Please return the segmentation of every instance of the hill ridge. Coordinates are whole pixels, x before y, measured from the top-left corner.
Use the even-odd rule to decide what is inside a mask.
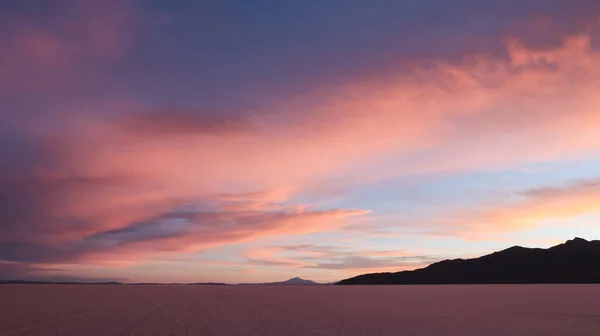
[[[509,284],[532,283],[600,283],[600,240],[594,240],[590,241],[577,237],[563,243],[546,249],[515,246],[475,258],[467,259],[450,259],[437,262],[420,269],[388,273],[373,273],[361,275],[340,281],[337,285],[406,284]]]

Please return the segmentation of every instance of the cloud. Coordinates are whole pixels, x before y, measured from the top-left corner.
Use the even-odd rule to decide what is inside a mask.
[[[508,64],[490,59],[480,59],[460,65],[441,63],[429,70],[419,69],[413,76],[401,77],[383,84],[349,83],[339,101],[333,99],[302,116],[265,114],[253,117],[253,121],[263,126],[260,132],[237,132],[252,128],[236,117],[216,116],[201,111],[157,110],[140,111],[120,110],[117,118],[96,118],[92,115],[60,119],[60,133],[48,131],[29,137],[24,133],[13,136],[11,150],[20,143],[36,152],[39,159],[21,162],[22,169],[4,182],[3,197],[11,210],[2,222],[7,242],[5,253],[12,260],[36,261],[31,243],[40,243],[39,253],[62,260],[63,256],[101,256],[111,247],[132,258],[168,251],[186,251],[242,241],[263,235],[302,234],[335,227],[339,216],[364,214],[355,210],[303,211],[304,204],[289,204],[289,200],[305,188],[333,178],[351,178],[367,181],[405,174],[441,172],[451,170],[492,169],[589,153],[599,148],[594,126],[598,118],[593,109],[593,80],[576,92],[567,83],[583,69],[591,71],[598,57],[589,50],[589,39],[583,36],[568,41],[558,49],[544,50],[542,55],[517,43],[512,45],[515,60]],[[180,207],[208,202],[212,210],[189,213],[171,212]],[[548,93],[563,89],[569,99],[556,110]],[[557,64],[559,71],[536,63],[540,57]],[[356,264],[369,262],[350,257],[343,263]],[[51,245],[59,243],[69,248],[52,252]],[[418,84],[423,75],[439,79]],[[288,223],[303,223],[305,229],[298,229]],[[202,229],[208,222],[214,230]],[[522,126],[536,122],[536,128]],[[506,223],[505,229],[519,227]],[[519,109],[509,109],[517,101]],[[520,145],[517,152],[511,143]],[[469,224],[472,219],[460,218]],[[570,114],[562,113],[567,106]]]
[[[358,272],[366,270],[398,271],[404,269],[414,269],[437,261],[441,258],[432,256],[412,254],[406,251],[361,249],[337,246],[325,246],[305,244],[303,245],[294,245],[251,248],[244,253],[247,263],[255,265],[270,267],[289,267],[300,269],[347,270]]]
[[[365,214],[365,211],[357,210],[290,211],[270,212],[210,212],[191,210],[181,210],[165,214],[146,223],[138,223],[122,229],[99,233],[88,237],[86,243],[97,243],[106,244],[113,249],[121,247],[146,248],[149,253],[164,251],[192,251],[250,240],[255,238],[273,236],[300,235],[323,231],[334,230],[345,224],[354,217]],[[160,247],[157,249],[155,244],[160,241]]]
[[[307,268],[312,268],[330,270],[353,270],[358,272],[362,270],[383,270],[398,271],[423,267],[434,262],[439,261],[439,258],[435,258],[427,256],[417,256],[389,258],[375,258],[353,255],[326,261],[314,264]]]
[[[75,240],[111,231],[113,237],[129,237],[124,230],[134,230],[141,237],[171,233],[146,220],[155,220],[174,208],[215,195],[252,195],[256,202],[222,203],[224,213],[196,214],[193,219],[203,221],[208,218],[219,223],[233,211],[238,217],[245,209],[262,209],[265,214],[234,218],[243,221],[285,222],[291,218],[310,218],[340,213],[308,212],[290,216],[284,211],[273,214],[277,207],[255,190],[288,190],[275,203],[283,204],[307,186],[333,178],[348,177],[371,180],[404,174],[476,169],[495,169],[525,162],[549,160],[594,152],[600,145],[595,135],[598,116],[593,108],[596,84],[591,76],[574,87],[571,80],[583,71],[592,71],[599,58],[590,49],[589,38],[585,35],[572,38],[556,49],[535,51],[517,42],[509,42],[510,64],[484,58],[458,65],[440,63],[430,69],[417,68],[414,75],[378,83],[348,83],[339,101],[334,98],[302,116],[268,114],[257,116],[256,123],[265,126],[261,132],[236,132],[249,126],[241,119],[199,111],[151,110],[144,112],[120,111],[121,118],[96,118],[92,115],[60,119],[60,133],[47,131],[40,136],[27,138],[28,146],[39,152],[40,162],[24,162],[26,173],[6,181],[4,198],[12,206],[4,225],[21,228],[8,234],[21,240],[29,228],[44,240]],[[558,90],[566,93],[557,109],[552,93]],[[540,57],[558,68],[537,67]],[[256,226],[256,232],[269,233],[272,226]],[[229,234],[234,237],[242,234],[234,228]],[[18,221],[35,224],[16,226]],[[436,80],[418,81],[425,76]],[[193,232],[184,230],[184,234],[194,237]],[[141,246],[142,241],[127,241]],[[535,128],[525,126],[535,122]]]
[[[0,53],[0,75],[4,79],[0,85],[0,98],[10,100],[25,100],[33,89],[38,98],[51,101],[86,87],[95,86],[103,76],[104,66],[121,58],[128,50],[135,33],[136,19],[130,1],[96,1],[58,0],[49,5],[36,3],[39,1],[25,1],[29,4],[10,4],[0,13],[0,42],[10,53]],[[53,13],[43,13],[44,8]]]
[[[178,108],[167,108],[163,109],[134,115],[121,116],[115,124],[124,131],[138,136],[159,137],[190,136],[211,135],[216,136],[259,131],[256,126],[253,125],[248,118],[241,114],[235,114],[220,112],[207,113],[206,111],[202,111]]]
[[[475,228],[479,227],[484,231],[516,231],[540,226],[549,221],[563,219],[567,220],[584,215],[598,213],[598,209],[596,205],[600,199],[600,185],[595,181],[579,181],[565,186],[527,190],[522,193],[523,199],[504,206],[489,207],[489,209],[483,208],[473,213],[471,218],[464,218],[465,225]]]
[[[474,240],[488,239],[493,236],[541,227],[552,227],[553,223],[563,223],[581,216],[600,213],[597,205],[600,200],[600,182],[595,180],[582,180],[559,186],[550,186],[520,191],[509,197],[495,200],[495,203],[479,204],[474,206],[438,211],[426,218],[418,218],[414,216],[401,216],[393,215],[385,217],[374,217],[366,221],[344,228],[349,231],[358,232],[378,233],[381,227],[387,228],[389,234],[400,235],[448,236]]]
[[[258,248],[252,248],[244,251],[245,263],[247,263],[258,266],[279,267],[287,267],[300,268],[310,266],[311,264],[304,261],[279,255],[280,253],[285,251],[285,249],[278,247],[260,247]]]
[[[538,199],[542,200],[546,199],[563,198],[578,197],[590,195],[594,195],[600,191],[600,180],[595,180],[580,180],[574,181],[569,184],[557,187],[547,186],[523,191],[521,195],[534,199]]]
[[[107,228],[107,223],[121,218],[104,218],[67,216],[64,212],[59,212],[64,217],[48,224],[48,218],[52,219],[52,215],[35,208],[39,213],[28,211],[40,217],[23,222],[17,227],[15,219],[5,218],[1,221],[12,224],[3,228],[3,235],[0,241],[0,260],[20,262],[51,263],[80,262],[86,261],[92,263],[126,263],[147,257],[178,252],[193,252],[218,246],[242,242],[262,237],[310,234],[314,232],[334,230],[365,214],[363,210],[312,210],[280,207],[278,211],[219,211],[219,205],[213,210],[206,210],[212,206],[208,201],[203,206],[201,201],[197,206],[182,206],[166,212],[157,214],[140,221],[123,221],[118,228]],[[141,218],[155,213],[156,209],[147,208],[135,214]],[[25,216],[16,216],[18,220],[23,220]],[[120,256],[117,260],[111,262],[116,255]],[[22,230],[14,232],[18,228]]]
[[[32,264],[13,262],[0,261],[0,280],[16,280],[37,281],[60,282],[128,282],[129,279],[123,278],[117,278],[91,277],[72,275],[72,270],[70,269],[54,267],[49,267],[42,264]]]
[[[197,112],[203,132],[195,136],[188,130],[197,128],[195,122],[177,122],[186,125],[185,138],[146,137],[142,140],[136,139],[135,133],[145,135],[144,127],[134,128],[126,136],[115,131],[123,127],[119,122],[106,124],[89,134],[94,151],[106,152],[108,156],[99,156],[84,160],[89,166],[121,171],[136,170],[127,173],[141,173],[176,180],[178,176],[191,176],[200,166],[205,177],[199,175],[177,183],[188,185],[195,179],[205,189],[206,184],[216,184],[257,185],[255,189],[292,188],[331,179],[357,178],[366,180],[407,174],[509,168],[534,162],[587,157],[598,151],[600,144],[594,134],[598,116],[594,109],[597,83],[592,75],[599,57],[589,49],[589,39],[585,35],[568,39],[562,47],[541,52],[531,50],[517,42],[510,42],[512,57],[509,63],[487,58],[475,58],[462,64],[436,63],[428,69],[416,67],[413,74],[385,80],[349,83],[339,89],[329,91],[329,99],[301,114],[268,114],[252,115],[253,121],[261,126],[261,132],[214,134],[207,138],[205,121],[201,111]],[[316,97],[306,96],[282,105],[275,103],[271,110],[300,110]],[[164,126],[164,133],[171,134],[175,128],[168,122],[152,123],[156,129]],[[539,57],[550,60],[558,69],[536,65]],[[140,162],[153,162],[140,168]],[[583,78],[579,75],[584,72],[589,74]]]
[[[59,134],[46,132],[28,136],[18,132],[4,133],[6,147],[2,147],[3,155],[12,155],[13,159],[0,167],[0,198],[2,211],[0,217],[0,259],[28,263],[110,263],[115,264],[131,262],[159,254],[195,251],[225,244],[230,244],[265,236],[302,234],[331,230],[345,225],[346,221],[366,213],[362,210],[314,210],[303,204],[288,204],[289,192],[284,189],[243,192],[232,192],[220,187],[226,175],[198,175],[198,184],[190,184],[189,176],[181,181],[189,186],[168,183],[172,174],[145,174],[124,169],[108,170],[105,164],[88,165],[90,157],[102,156],[102,150],[89,150],[89,146],[95,146],[95,140],[104,146],[104,136],[96,140],[97,129],[91,127],[80,132]],[[85,144],[80,141],[81,137],[90,139]],[[210,183],[216,178],[217,184]]]
[[[407,175],[503,169],[538,162],[592,158],[600,151],[598,102],[600,58],[598,48],[598,1],[520,1],[488,2],[466,0],[445,4],[430,0],[420,3],[400,2],[366,8],[357,1],[336,5],[288,4],[272,9],[280,15],[270,19],[236,6],[191,11],[198,2],[181,2],[172,6],[183,8],[168,29],[143,21],[144,10],[120,1],[61,1],[49,7],[61,15],[48,16],[4,4],[0,41],[12,52],[0,54],[0,98],[8,107],[0,113],[0,259],[29,263],[78,262],[102,263],[113,260],[135,262],[156,254],[194,251],[268,236],[295,235],[338,229],[364,218],[368,211],[323,207],[323,200],[347,186]],[[570,216],[589,211],[596,200],[594,187],[577,186],[577,191],[553,190],[529,191],[522,202],[454,213],[423,227],[424,232],[508,231],[530,226],[540,216]],[[261,261],[325,268],[398,267],[407,260],[314,249],[300,249],[304,254],[325,255],[329,260],[281,259]],[[189,22],[185,31],[176,31],[178,25]]]
[[[427,62],[445,61],[457,63],[473,55],[480,55],[498,60],[506,60],[505,38],[516,38],[525,42],[526,46],[536,49],[552,48],[560,44],[564,38],[584,31],[589,23],[597,20],[600,8],[594,0],[554,1],[536,0],[525,2],[514,0],[501,2],[464,0],[444,3],[439,0],[387,2],[373,5],[358,1],[332,1],[327,4],[298,3],[282,5],[264,4],[263,10],[268,10],[269,15],[258,15],[255,6],[233,1],[231,6],[212,6],[185,0],[168,8],[177,12],[177,22],[186,22],[177,32],[189,42],[185,44],[168,43],[168,49],[157,51],[164,62],[161,69],[169,75],[167,83],[177,79],[185,81],[187,93],[200,90],[209,99],[217,95],[229,95],[231,99],[250,100],[257,96],[276,95],[286,100],[293,99],[295,94],[309,94],[326,91],[331,87],[368,78],[379,80],[411,72],[415,62]],[[194,67],[198,72],[173,69],[165,64],[182,60],[181,53],[186,53],[194,62]],[[176,91],[180,89],[157,83],[146,84],[150,87]]]

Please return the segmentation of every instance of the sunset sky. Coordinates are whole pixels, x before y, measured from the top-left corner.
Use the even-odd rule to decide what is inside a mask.
[[[0,279],[84,280],[116,280],[130,282],[247,282],[276,281],[298,276],[324,282],[338,280],[362,273],[414,269],[442,259],[477,256],[515,245],[546,247],[577,237],[600,239],[600,0],[309,0],[305,1],[229,0],[21,0],[0,2]]]

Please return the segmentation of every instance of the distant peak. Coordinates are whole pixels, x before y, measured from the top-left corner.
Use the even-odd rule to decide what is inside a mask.
[[[586,243],[590,242],[585,239],[578,237],[573,238],[575,239],[569,240],[565,243],[568,244],[576,244]]]
[[[288,284],[315,284],[315,282],[311,280],[303,279],[299,277],[294,277],[283,282],[283,283]]]
[[[525,248],[519,245],[515,245],[511,247],[505,250],[520,250],[525,249]]]

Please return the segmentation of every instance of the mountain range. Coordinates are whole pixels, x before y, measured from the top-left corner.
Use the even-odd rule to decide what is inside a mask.
[[[71,285],[120,285],[123,283],[114,281],[108,282],[81,282],[59,281],[47,281],[25,280],[18,280],[4,279],[0,279],[0,284],[18,284],[22,285],[27,284],[48,284]]]
[[[123,283],[117,282],[80,282],[58,281],[48,281],[26,280],[14,280],[0,279],[0,284],[60,284],[64,285],[87,284],[119,285]],[[284,281],[268,283],[243,283],[239,285],[326,285],[309,280],[296,277]],[[230,285],[226,283],[208,282],[200,282],[198,283],[173,283],[171,284],[186,285]],[[160,285],[165,283],[128,283],[128,285]]]
[[[261,283],[251,283],[247,285],[368,285],[435,284],[518,284],[571,283],[575,284],[594,283],[600,283],[600,240],[589,241],[581,238],[575,238],[564,243],[545,249],[514,246],[504,250],[472,259],[456,259],[440,261],[423,268],[410,271],[403,271],[392,273],[374,273],[361,275],[334,283],[321,284],[313,281],[296,277],[281,282]],[[104,284],[117,285],[121,282],[87,282],[12,280],[0,279],[0,284]],[[197,285],[226,285],[223,283],[191,283]]]
[[[564,243],[545,249],[516,246],[474,259],[462,259],[446,260],[435,263],[421,269],[391,273],[380,273],[366,274],[340,281],[337,285],[377,285],[410,284],[532,284],[555,283],[600,283],[600,240],[588,241],[581,238],[575,238]]]

